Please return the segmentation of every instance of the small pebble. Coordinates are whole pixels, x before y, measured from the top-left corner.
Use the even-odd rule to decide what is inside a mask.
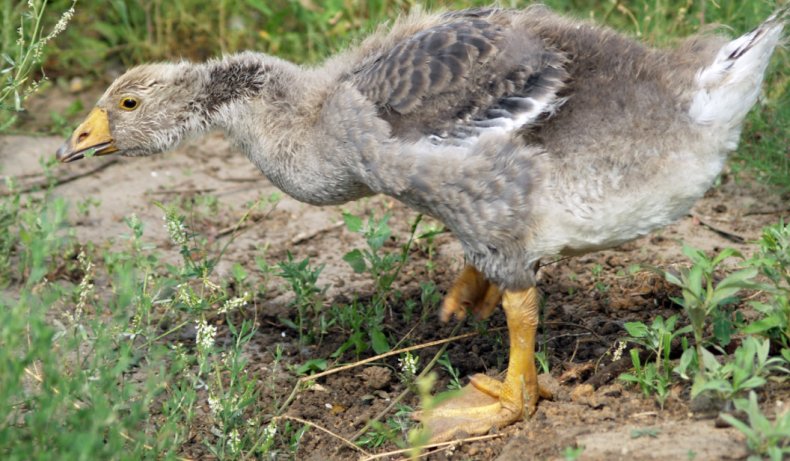
[[[79,77],[75,77],[70,80],[69,85],[69,93],[79,93],[85,89],[85,84],[83,79]]]
[[[589,384],[582,384],[575,387],[571,394],[571,401],[579,403],[586,403],[590,397],[592,397],[594,393],[594,387]]]

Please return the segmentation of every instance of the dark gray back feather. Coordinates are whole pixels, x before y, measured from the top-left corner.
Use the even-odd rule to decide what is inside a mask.
[[[541,39],[522,30],[514,29],[506,16],[498,10],[481,9],[447,14],[448,21],[420,31],[361,63],[348,77],[362,93],[378,107],[380,115],[392,125],[394,136],[414,139],[425,136],[460,138],[477,135],[482,130],[503,124],[546,103],[547,96],[553,97],[561,88],[567,75],[562,68],[564,60],[561,54],[545,47]]]

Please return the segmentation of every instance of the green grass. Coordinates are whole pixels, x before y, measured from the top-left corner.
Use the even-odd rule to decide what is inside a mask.
[[[399,14],[422,4],[425,8],[486,6],[492,2],[478,0],[449,2],[400,0],[385,2],[378,0],[365,1],[333,0],[324,2],[276,0],[226,0],[215,2],[200,0],[182,0],[149,4],[111,0],[107,2],[80,5],[72,28],[57,40],[58,60],[53,65],[58,71],[71,75],[102,71],[108,60],[130,65],[151,60],[184,57],[198,59],[243,49],[254,49],[275,54],[299,62],[315,62],[371,31],[382,22],[390,21]],[[774,1],[741,2],[736,0],[709,2],[674,0],[632,1],[550,0],[543,3],[557,10],[579,17],[596,19],[655,44],[663,44],[697,31],[702,23],[702,10],[704,5],[705,24],[718,23],[727,25],[737,34],[750,30],[768,16],[779,4]],[[50,3],[53,12],[63,11],[70,2],[59,0]],[[531,2],[513,0],[500,2],[504,7],[523,7]]]
[[[56,11],[56,19],[49,28],[46,19],[53,15],[51,8],[47,8],[47,2],[42,0],[31,0],[24,3],[4,0],[1,5],[0,30],[2,37],[0,44],[0,133],[16,122],[16,113],[23,109],[23,101],[31,94],[37,90],[46,77],[36,74],[43,60],[46,45],[65,30],[74,12],[75,0],[63,5],[62,9]]]
[[[306,260],[269,261],[263,250],[255,252],[255,267],[236,265],[222,278],[213,271],[234,239],[221,246],[201,235],[201,221],[219,210],[215,197],[161,204],[173,250],[160,249],[149,239],[139,218],[126,216],[127,230],[119,245],[85,242],[71,230],[70,209],[88,217],[94,202],[70,203],[46,190],[33,194],[11,193],[0,198],[0,414],[0,458],[9,460],[50,459],[177,459],[187,449],[221,459],[296,457],[308,426],[280,417],[293,401],[283,394],[282,375],[297,395],[313,374],[345,361],[393,350],[404,341],[382,326],[394,305],[402,302],[405,322],[431,324],[441,296],[434,282],[422,282],[419,300],[406,298],[393,288],[414,246],[429,254],[426,271],[433,274],[434,228],[419,232],[419,218],[413,223],[410,238],[393,243],[387,215],[343,216],[349,231],[358,233],[366,244],[344,256],[350,267],[374,281],[370,294],[342,305],[329,305],[317,280],[321,269]],[[131,2],[115,0],[79,3],[69,28],[43,47],[42,61],[51,80],[60,85],[74,77],[102,80],[108,70],[157,59],[202,58],[241,49],[257,49],[305,63],[317,62],[416,3],[409,1],[269,1],[253,0]],[[751,303],[757,318],[744,324],[717,295],[725,289],[710,257],[693,252],[692,269],[677,281],[688,293],[686,317],[628,326],[631,341],[655,352],[647,365],[636,357],[631,381],[664,404],[669,386],[688,380],[697,382],[698,392],[718,392],[750,413],[750,425],[740,426],[755,453],[772,455],[787,449],[775,435],[787,425],[785,420],[773,424],[764,419],[755,403],[740,400],[744,393],[783,376],[782,360],[790,361],[787,273],[790,230],[782,224],[765,231],[757,256],[743,263],[749,275],[757,274],[766,297]],[[790,138],[787,50],[778,50],[766,79],[765,98],[749,117],[734,166],[780,188],[790,189],[786,140]],[[664,45],[701,27],[701,1],[602,2],[558,0],[545,2],[560,11],[605,22],[654,44]],[[284,330],[292,329],[305,350],[319,346],[328,334],[348,338],[328,357],[285,356],[282,347],[272,347],[265,371],[251,366],[248,354],[256,329],[251,320],[271,278],[279,277],[290,284],[295,304],[290,316],[279,321]],[[398,371],[404,386],[416,388],[425,406],[431,406],[432,366],[439,363],[452,387],[460,385],[458,371],[442,350],[430,361],[403,354],[388,365]],[[777,5],[772,2],[722,1],[705,6],[705,23],[718,22],[731,26],[735,35],[763,21]],[[27,2],[2,2],[3,51],[17,65],[41,42],[41,31],[15,46],[18,23],[35,19],[25,15]],[[396,440],[405,447],[424,438],[398,413],[391,413],[357,440],[367,448]],[[25,61],[26,74],[0,81],[21,102],[41,76],[36,59]],[[72,2],[57,0],[47,3],[39,28],[49,32]],[[723,363],[710,363],[709,350],[720,351],[734,333],[748,337]],[[686,352],[678,363],[666,355],[673,339],[684,339]],[[55,131],[67,132],[75,112],[52,115]],[[263,198],[246,206],[245,220],[253,210],[275,206],[276,198]],[[696,341],[690,344],[686,319],[692,319]],[[575,459],[583,448],[567,448],[565,458]],[[484,5],[488,2],[452,2],[459,6]],[[501,2],[506,6],[521,6],[523,2]]]

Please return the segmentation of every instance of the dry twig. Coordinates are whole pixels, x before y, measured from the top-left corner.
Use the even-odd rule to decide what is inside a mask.
[[[470,442],[474,442],[493,439],[503,437],[504,434],[498,433],[500,434],[492,434],[481,436],[471,437],[463,439],[431,444],[420,447],[422,449],[426,449],[452,446]],[[367,458],[363,458],[359,461],[370,461],[400,454],[407,453],[413,449],[408,448],[406,449],[401,449],[372,455]]]
[[[310,426],[331,436],[343,442],[343,443],[369,457],[373,455],[355,444],[349,440],[321,426],[304,419],[298,417],[287,415],[275,416],[272,420],[276,422],[281,419],[286,419],[298,422]]]
[[[698,221],[701,225],[705,227],[724,238],[732,242],[737,243],[745,243],[745,238],[741,236],[714,226],[707,221],[702,219],[699,215],[689,213],[689,216]]]
[[[330,226],[318,229],[311,232],[300,233],[291,240],[291,245],[295,245],[303,243],[312,239],[316,237],[321,234],[326,233],[339,228],[344,225],[344,221],[338,221]]]
[[[113,158],[91,169],[82,172],[64,176],[61,178],[56,178],[52,187],[56,187],[96,173],[105,169],[119,161],[119,158]],[[7,190],[0,191],[0,196],[7,196],[16,193],[26,193],[49,186],[48,180],[39,180],[23,187],[17,190]]]

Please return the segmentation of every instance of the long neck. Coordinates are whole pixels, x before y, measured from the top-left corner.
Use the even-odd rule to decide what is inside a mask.
[[[336,131],[343,128],[343,123],[331,120],[336,111],[327,106],[337,88],[339,78],[330,71],[303,68],[271,56],[253,53],[244,53],[196,66],[200,81],[195,101],[198,132],[214,128],[223,130],[231,142],[240,150],[278,187],[298,200],[320,205],[341,203],[371,194],[370,189],[360,181],[350,166],[353,162],[353,154],[346,149],[342,135]]]
[[[194,87],[195,95],[193,101],[195,111],[206,128],[228,129],[234,125],[236,112],[253,101],[260,101],[264,103],[272,103],[288,99],[295,83],[293,77],[299,70],[296,66],[286,61],[259,53],[245,52],[206,62],[195,67],[195,75],[196,81]]]
[[[318,205],[338,204],[376,193],[382,193],[402,199],[419,208],[421,187],[413,188],[412,179],[419,176],[415,169],[422,164],[419,146],[399,143],[391,138],[389,125],[379,117],[375,107],[349,84],[341,81],[339,69],[305,69],[279,59],[260,54],[245,53],[200,65],[199,70],[204,84],[196,103],[206,128],[219,128],[224,130],[232,142],[278,187],[296,199]]]

